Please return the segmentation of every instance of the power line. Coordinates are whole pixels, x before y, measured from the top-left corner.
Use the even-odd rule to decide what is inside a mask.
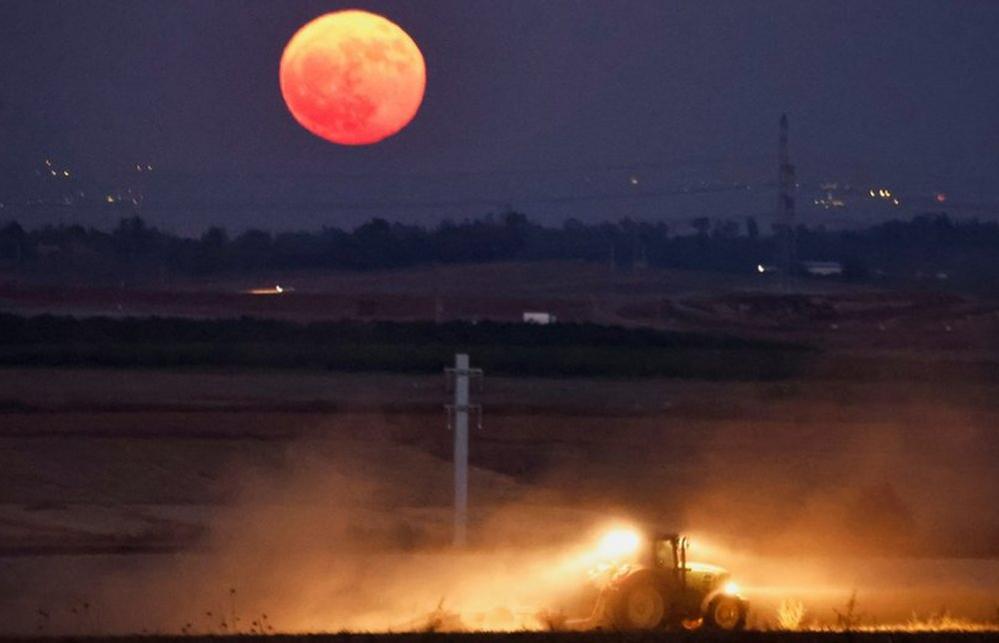
[[[148,199],[143,203],[146,210],[182,209],[195,210],[264,209],[278,211],[412,209],[443,208],[479,206],[500,208],[526,204],[560,204],[622,200],[646,200],[682,196],[693,196],[769,189],[772,183],[688,187],[666,190],[651,190],[615,193],[570,194],[546,196],[505,197],[501,198],[473,197],[459,199],[343,201],[328,199],[304,202],[294,202],[269,200],[240,200],[178,201],[157,204],[154,200]]]
[[[308,181],[326,181],[338,179],[448,179],[467,177],[491,177],[546,176],[569,174],[604,173],[665,169],[674,169],[680,167],[698,167],[766,160],[769,156],[760,154],[731,157],[692,157],[673,159],[668,161],[569,165],[561,167],[539,167],[486,169],[476,170],[453,170],[434,172],[242,172],[190,172],[158,170],[157,175],[161,177],[204,180],[249,179],[257,180],[266,179]]]

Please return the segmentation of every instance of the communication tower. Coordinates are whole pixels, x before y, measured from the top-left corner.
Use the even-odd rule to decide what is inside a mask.
[[[796,262],[795,206],[794,194],[796,187],[795,166],[789,161],[788,140],[789,130],[787,114],[782,114],[780,121],[778,195],[776,219],[780,254],[778,264],[781,269],[785,282],[793,273]]]

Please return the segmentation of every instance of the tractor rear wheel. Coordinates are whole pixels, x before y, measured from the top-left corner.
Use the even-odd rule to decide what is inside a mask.
[[[744,629],[746,618],[746,611],[743,603],[735,597],[722,595],[712,601],[708,608],[704,621],[705,625],[712,628],[728,631],[738,631]]]
[[[620,630],[650,630],[660,626],[666,615],[666,605],[663,596],[651,580],[642,578],[628,584],[622,590],[614,617],[615,627]]]

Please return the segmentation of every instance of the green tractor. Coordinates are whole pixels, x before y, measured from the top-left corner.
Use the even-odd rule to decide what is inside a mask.
[[[593,614],[589,620],[592,628],[620,630],[647,630],[670,627],[707,627],[720,630],[735,631],[745,628],[749,602],[740,594],[724,568],[687,561],[688,538],[675,534],[664,534],[651,539],[651,545],[637,564],[624,566],[608,582],[600,594]]]

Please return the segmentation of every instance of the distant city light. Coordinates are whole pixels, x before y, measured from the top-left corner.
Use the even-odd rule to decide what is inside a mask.
[[[882,187],[880,188],[873,188],[868,190],[868,195],[873,198],[880,198],[886,200],[891,200],[895,206],[900,204],[898,199],[889,188]]]
[[[634,176],[631,176],[629,180],[632,186],[633,185],[638,185],[639,181],[638,177]]]
[[[292,288],[285,288],[279,285],[272,286],[274,287],[254,288],[243,291],[244,294],[259,295],[278,295],[295,290]]]
[[[846,203],[841,197],[836,194],[840,189],[839,183],[835,182],[827,181],[820,184],[820,188],[825,192],[824,196],[817,197],[812,201],[815,205],[820,206],[827,210],[833,208],[842,208],[846,207]],[[847,185],[846,189],[849,189]]]
[[[106,196],[106,202],[110,204],[111,204],[115,203],[115,199],[114,196],[110,194]]]
[[[946,193],[940,192],[935,195],[935,199],[937,203],[942,203],[946,202],[948,197]]]

